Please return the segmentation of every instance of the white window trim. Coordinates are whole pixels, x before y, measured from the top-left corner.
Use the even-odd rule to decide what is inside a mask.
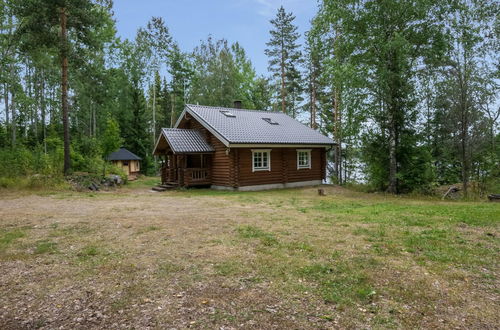
[[[252,172],[261,171],[271,171],[271,149],[251,149],[252,153],[252,160],[251,158],[252,164]],[[265,168],[255,168],[254,155],[257,152],[262,153],[266,152],[268,155],[268,166]]]
[[[297,149],[297,170],[304,169],[311,169],[312,158],[311,155],[311,149]],[[300,166],[299,163],[299,154],[302,152],[307,152],[308,156],[308,165],[306,166]]]

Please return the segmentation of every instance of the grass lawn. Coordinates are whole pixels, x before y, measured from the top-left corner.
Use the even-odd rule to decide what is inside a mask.
[[[500,323],[499,239],[500,204],[484,202],[445,202],[438,200],[359,193],[335,187],[326,187],[327,196],[319,197],[313,188],[236,193],[205,190],[187,190],[153,193],[146,188],[159,180],[149,177],[114,192],[80,193],[63,191],[35,193],[0,191],[0,328],[146,328],[293,328],[497,328]]]

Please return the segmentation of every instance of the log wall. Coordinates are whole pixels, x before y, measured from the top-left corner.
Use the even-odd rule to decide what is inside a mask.
[[[316,180],[322,180],[324,177],[324,159],[323,155],[325,152],[325,148],[311,148],[311,169],[297,169],[297,148],[272,148],[270,153],[271,159],[271,171],[258,171],[252,172],[252,149],[259,149],[257,148],[238,148],[239,160],[238,164],[239,172],[239,186],[296,182]]]

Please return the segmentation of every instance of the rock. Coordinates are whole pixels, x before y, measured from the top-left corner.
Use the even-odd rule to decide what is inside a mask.
[[[500,202],[500,194],[492,194],[488,195],[488,198],[490,202]]]
[[[123,182],[122,178],[118,175],[110,174],[112,175],[109,175],[102,180],[102,182],[104,185],[109,187],[114,186],[119,186],[123,184]]]
[[[93,191],[99,191],[99,187],[96,183],[92,182],[91,182],[88,188]]]

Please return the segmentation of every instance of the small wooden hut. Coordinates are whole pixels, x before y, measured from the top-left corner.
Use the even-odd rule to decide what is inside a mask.
[[[138,174],[139,174],[140,170],[140,162],[141,158],[123,147],[120,148],[120,149],[108,155],[106,159],[112,162],[113,165],[117,166],[123,170],[127,175],[129,179],[135,179]]]

